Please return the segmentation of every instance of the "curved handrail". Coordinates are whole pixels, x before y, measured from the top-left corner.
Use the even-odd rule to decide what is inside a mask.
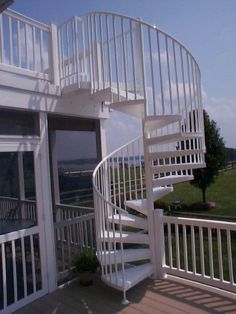
[[[124,251],[122,233],[123,235],[123,227],[121,223],[122,215],[127,213],[124,202],[127,199],[137,198],[139,194],[144,194],[145,185],[143,181],[142,157],[144,153],[141,151],[142,137],[137,138],[117,149],[104,158],[97,166],[93,173],[94,202],[95,204],[95,218],[97,226],[96,230],[97,234],[97,252],[102,268],[102,279],[110,281],[113,275],[113,283],[115,279],[118,285],[118,276],[120,269],[119,265],[121,262],[121,277],[124,285],[125,278],[124,259]],[[137,181],[140,180],[140,191],[138,191]],[[112,253],[118,251],[120,258]],[[115,237],[115,233],[120,238],[118,242]],[[136,181],[132,185],[132,176]],[[120,222],[118,228],[116,224],[118,221]],[[108,240],[109,246],[105,245]],[[120,197],[123,192],[123,199]],[[112,263],[110,259],[114,259]],[[111,266],[113,263],[114,267]]]
[[[110,101],[117,102],[126,100],[145,98],[145,116],[169,114],[178,114],[190,103],[193,111],[201,109],[201,87],[199,66],[190,51],[180,42],[167,33],[157,27],[138,19],[119,14],[107,12],[93,12],[86,15],[74,18],[64,23],[59,27],[60,65],[61,81],[62,87],[75,84],[79,87],[87,86],[93,94],[100,90],[111,89],[113,94]]]
[[[142,139],[142,136],[139,136],[125,144],[113,151],[109,154],[102,160],[101,160],[95,168],[93,172],[93,177],[92,175],[93,181],[94,184],[94,181],[96,174],[98,170],[104,162],[105,162],[111,157],[115,154],[117,153],[126,147],[132,144],[138,140]]]
[[[95,192],[106,201],[108,205],[114,206],[115,209],[120,210],[124,210],[121,205],[124,201],[119,200],[118,203],[110,202],[111,201],[105,197],[112,194],[114,200],[115,196],[115,193],[123,190],[123,193],[131,195],[133,192],[136,196],[140,193],[134,190],[138,187],[136,185],[132,187],[132,177],[140,181],[140,192],[143,197],[145,186],[143,179],[143,171],[142,166],[143,158],[142,145],[143,137],[139,136],[117,149],[112,152],[108,155],[98,164],[94,170],[92,178],[93,186]],[[106,188],[100,189],[97,181],[99,176],[101,177],[106,172],[106,177],[110,182],[102,183],[107,185]],[[137,164],[134,170],[134,163],[138,163]],[[125,166],[127,169],[127,173],[125,173]],[[127,200],[126,195],[124,195],[124,199]],[[128,184],[128,188],[124,187]],[[116,182],[112,182],[113,180]]]
[[[86,16],[94,15],[99,14],[115,16],[131,20],[135,22],[139,23],[143,25],[154,29],[160,32],[178,44],[189,53],[189,54],[195,61],[198,67],[200,73],[200,69],[197,62],[195,58],[187,47],[181,42],[173,37],[173,36],[159,28],[156,24],[153,25],[149,23],[144,21],[140,18],[135,18],[131,16],[118,13],[110,11],[92,11],[84,15],[79,16],[78,18],[82,18]]]

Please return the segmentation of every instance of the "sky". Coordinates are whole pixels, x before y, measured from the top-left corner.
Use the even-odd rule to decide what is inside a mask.
[[[231,147],[236,148],[236,34],[236,0],[115,0],[16,0],[11,8],[23,14],[45,23],[52,22],[60,23],[73,16],[95,11],[107,11],[119,13],[134,17],[139,17],[150,24],[154,24],[180,41],[190,50],[200,66],[201,71],[202,83],[203,105],[209,114],[211,119],[215,120],[227,147]],[[106,123],[108,143],[108,150],[110,151],[138,135],[139,129],[135,120],[123,115],[112,112],[111,117]]]

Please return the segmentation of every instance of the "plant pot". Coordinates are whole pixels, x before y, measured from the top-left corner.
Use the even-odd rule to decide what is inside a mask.
[[[80,285],[85,286],[87,286],[92,285],[93,281],[93,273],[89,272],[90,271],[87,271],[79,273],[79,281]]]

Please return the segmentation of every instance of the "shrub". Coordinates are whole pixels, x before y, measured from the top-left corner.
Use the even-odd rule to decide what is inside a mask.
[[[96,256],[92,251],[86,250],[82,252],[75,261],[75,267],[76,269],[79,273],[84,272],[89,272],[93,273],[96,272],[97,268],[98,268],[99,264],[98,260]]]

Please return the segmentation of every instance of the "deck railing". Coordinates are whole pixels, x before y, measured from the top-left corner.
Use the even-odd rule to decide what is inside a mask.
[[[41,79],[46,80],[52,79],[52,55],[51,30],[50,26],[44,24],[22,15],[12,10],[9,9],[0,14],[0,70]]]
[[[0,219],[10,220],[21,219],[25,219],[30,220],[36,223],[37,223],[37,214],[36,201],[32,200],[21,200],[14,198],[10,197],[6,197],[0,196]]]
[[[21,306],[23,306],[32,300],[32,296],[40,295],[42,289],[43,271],[41,265],[39,238],[39,227],[34,227],[26,230],[21,230],[7,234],[0,235],[0,289],[1,293],[0,302],[0,312],[11,313]]]
[[[211,220],[207,220],[192,218],[186,218],[166,216],[162,216],[161,220],[163,224],[165,237],[165,261],[163,266],[167,274],[170,274],[196,281],[234,292],[236,292],[236,223]]]
[[[54,223],[55,233],[56,250],[57,256],[58,280],[64,279],[73,268],[73,260],[82,250],[86,249],[95,251],[96,247],[95,230],[94,216],[94,212],[93,208],[75,206],[58,204],[56,207],[57,209],[56,218],[58,220]]]

